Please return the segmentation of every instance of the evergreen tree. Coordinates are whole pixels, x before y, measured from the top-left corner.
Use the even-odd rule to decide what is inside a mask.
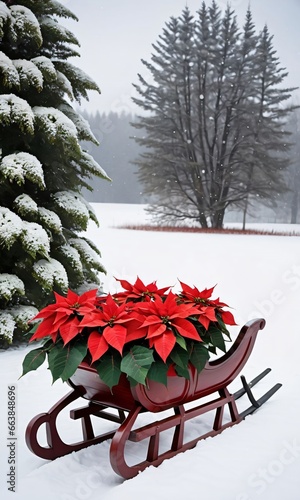
[[[134,101],[147,113],[139,117],[136,127],[145,131],[145,137],[136,139],[148,150],[136,160],[139,170],[139,177],[153,201],[151,211],[164,221],[195,220],[202,226],[222,227],[226,209],[230,206],[244,207],[245,213],[253,200],[273,200],[284,188],[282,170],[288,164],[283,155],[287,148],[287,136],[283,129],[286,117],[293,107],[282,107],[293,89],[280,88],[287,72],[280,68],[272,44],[272,39],[266,27],[260,35],[256,35],[250,10],[247,11],[246,20],[242,30],[238,28],[234,11],[229,6],[223,14],[214,0],[209,8],[203,3],[195,19],[186,6],[179,18],[173,18],[168,22],[153,49],[151,62],[142,61],[151,74],[153,82],[149,83],[139,74],[139,83],[135,87],[139,95]]]
[[[75,111],[70,103],[88,97],[88,90],[99,91],[98,85],[83,72],[68,61],[70,57],[79,55],[76,48],[79,44],[74,35],[60,24],[60,18],[77,19],[72,12],[55,0],[0,0],[0,195],[1,199],[0,216],[0,340],[3,344],[21,336],[28,326],[28,320],[49,301],[51,291],[66,292],[68,288],[77,291],[99,286],[98,272],[105,272],[100,260],[100,253],[93,243],[77,234],[85,230],[90,219],[97,221],[91,207],[80,194],[82,187],[90,189],[89,180],[92,173],[107,180],[107,176],[94,159],[80,145],[80,140],[96,141],[86,121]]]

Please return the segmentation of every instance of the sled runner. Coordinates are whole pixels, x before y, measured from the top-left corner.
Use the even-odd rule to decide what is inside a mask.
[[[254,412],[264,403],[281,387],[280,383],[274,385],[271,389],[258,399],[253,396],[252,388],[272,370],[267,368],[250,382],[241,376],[242,388],[233,394],[227,388],[239,374],[250,356],[259,330],[263,329],[265,325],[264,319],[257,319],[249,322],[243,327],[229,351],[218,359],[208,362],[203,370],[198,374],[194,367],[189,368],[190,380],[176,376],[169,376],[167,386],[150,380],[147,386],[139,384],[132,388],[123,373],[118,384],[111,390],[100,380],[98,373],[84,361],[68,382],[73,389],[46,413],[39,414],[29,422],[26,432],[26,444],[32,452],[42,458],[51,460],[111,438],[110,459],[113,470],[126,479],[133,477],[150,465],[158,466],[165,460],[194,447],[201,440],[218,434],[227,428],[239,423],[248,415]],[[89,401],[88,405],[81,408],[70,410],[70,419],[81,419],[83,436],[83,440],[73,444],[66,444],[59,435],[56,423],[57,417],[64,408],[80,397]],[[137,463],[128,465],[125,455],[125,447],[128,442],[140,442],[147,439],[148,446],[145,458]],[[118,424],[118,429],[95,436],[92,424],[91,414]],[[138,426],[137,421],[139,415],[150,413],[155,414],[172,409],[172,413],[165,416],[146,425]],[[199,435],[186,443],[184,438],[186,422],[197,417]],[[160,441],[161,433],[169,429],[172,433],[171,446],[166,451],[161,450]],[[201,431],[201,416],[214,411],[211,429],[205,432]],[[246,394],[250,401],[250,405],[246,410],[239,412],[235,401]],[[40,445],[37,432],[44,423],[46,427],[47,446]]]

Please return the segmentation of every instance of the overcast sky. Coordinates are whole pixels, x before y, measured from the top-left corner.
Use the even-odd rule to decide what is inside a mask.
[[[90,103],[82,102],[82,108],[91,111],[107,112],[112,111],[121,111],[136,112],[130,97],[135,93],[131,83],[137,83],[137,73],[146,74],[146,70],[140,62],[141,58],[149,61],[152,49],[151,44],[156,41],[164,26],[171,16],[179,16],[186,4],[194,15],[200,7],[202,0],[59,0],[78,16],[80,22],[61,20],[61,23],[68,27],[77,37],[81,45],[80,50],[81,57],[73,60],[74,64],[82,69],[97,82],[103,93],[99,96],[94,92],[89,93]],[[231,0],[231,5],[238,17],[239,26],[243,25],[245,14],[249,3],[251,8],[257,31],[262,30],[264,23],[268,25],[270,33],[274,35],[273,43],[282,66],[288,70],[289,75],[285,82],[287,86],[300,86],[300,0]],[[219,6],[223,8],[227,5],[227,0],[218,0]],[[296,100],[300,103],[300,90],[295,93]],[[210,1],[205,2],[210,6]]]

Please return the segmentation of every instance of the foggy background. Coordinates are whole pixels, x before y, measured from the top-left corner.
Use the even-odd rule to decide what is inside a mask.
[[[90,102],[82,101],[82,108],[90,112],[98,111],[103,112],[138,112],[130,97],[135,94],[131,83],[137,83],[137,73],[145,74],[146,69],[140,62],[141,58],[150,60],[152,45],[156,41],[164,26],[171,16],[179,16],[186,4],[194,15],[201,6],[202,0],[127,0],[60,0],[64,5],[77,15],[80,22],[61,20],[61,23],[68,27],[77,37],[81,45],[79,51],[82,57],[73,59],[74,63],[92,77],[100,87],[102,94],[98,95],[94,92],[89,92]],[[267,24],[270,32],[274,37],[273,44],[282,66],[288,69],[289,75],[286,79],[286,85],[290,87],[299,87],[300,80],[300,0],[232,0],[230,4],[237,14],[239,27],[243,25],[247,8],[250,4],[257,33]],[[216,4],[225,9],[228,1],[218,0]],[[300,90],[294,92],[294,101],[300,102]],[[206,1],[207,6],[212,2]]]

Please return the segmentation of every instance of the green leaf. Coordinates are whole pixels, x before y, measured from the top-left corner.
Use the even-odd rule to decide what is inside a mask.
[[[189,359],[189,355],[187,351],[180,348],[175,349],[171,352],[170,357],[175,364],[177,366],[178,366],[183,369],[187,368],[188,363]]]
[[[217,328],[216,327],[212,327],[210,334],[211,343],[217,348],[218,348],[224,352],[226,352],[226,348],[225,343],[222,332]]]
[[[217,354],[217,350],[216,350],[215,346],[214,346],[210,344],[208,346],[208,351],[214,354],[215,355]]]
[[[87,345],[78,343],[70,346],[66,360],[65,367],[60,377],[64,382],[70,378],[74,373],[79,365],[87,354]]]
[[[186,366],[185,368],[184,368],[178,365],[176,365],[175,368],[176,373],[180,376],[186,378],[188,380],[190,379],[189,372]]]
[[[44,360],[45,360],[46,354],[45,350],[41,347],[33,350],[28,353],[27,354],[24,359],[22,364],[23,368],[23,372],[21,376],[23,376],[27,373],[36,369],[43,364]]]
[[[113,386],[118,384],[121,373],[120,366],[120,358],[114,354],[114,356],[110,355],[105,355],[93,366],[95,366],[100,378],[111,390]]]
[[[168,365],[166,364],[161,360],[158,360],[153,363],[152,364],[148,372],[147,379],[155,381],[161,383],[167,386],[167,379]]]
[[[182,336],[176,335],[176,343],[179,344],[182,349],[187,350],[186,342],[184,338]]]
[[[220,329],[223,333],[223,334],[227,336],[230,341],[231,339],[230,334],[225,323],[224,323],[220,314],[218,312],[216,315]]]
[[[52,349],[48,351],[48,360],[49,368],[51,372],[53,379],[53,383],[59,378],[60,378],[64,371],[67,363],[68,357],[69,347],[64,347],[60,344],[55,344]]]
[[[145,384],[145,380],[147,376],[150,367],[154,360],[153,355],[153,351],[147,348],[140,346],[133,346],[128,353],[124,357],[121,362],[121,371],[125,373],[130,377],[139,383]]]
[[[190,356],[190,360],[193,365],[197,370],[198,373],[203,369],[210,356],[209,355],[208,349],[201,343],[194,343],[193,348],[193,349]]]
[[[137,385],[138,384],[137,380],[134,379],[129,376],[127,376],[127,378],[129,382],[131,387],[133,387]]]

